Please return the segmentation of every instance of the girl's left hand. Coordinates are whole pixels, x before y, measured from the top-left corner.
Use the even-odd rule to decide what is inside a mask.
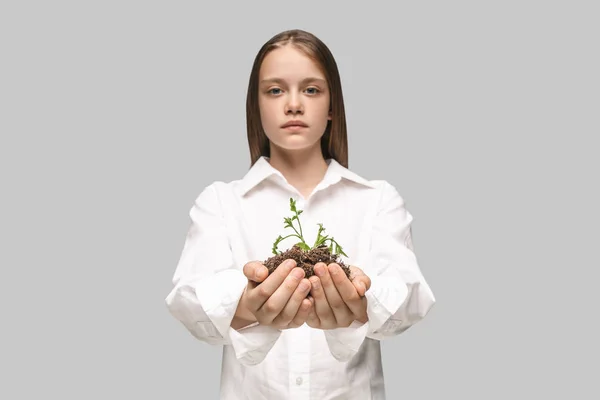
[[[311,327],[321,329],[333,329],[341,327],[348,327],[355,320],[365,324],[368,320],[367,311],[367,300],[364,296],[365,292],[370,288],[371,282],[361,269],[350,265],[351,279],[349,279],[339,265],[335,263],[327,265],[322,262],[315,264],[314,270],[316,275],[308,278],[312,285],[309,298],[313,304],[306,323]]]

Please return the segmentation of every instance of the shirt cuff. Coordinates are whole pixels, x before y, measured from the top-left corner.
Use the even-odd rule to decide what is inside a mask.
[[[369,323],[362,323],[358,321],[354,321],[349,327],[331,329],[329,330],[324,330],[325,337],[329,347],[330,352],[336,360],[344,362],[348,361],[357,353],[365,338],[368,331]]]
[[[196,284],[196,292],[199,302],[207,316],[224,340],[224,345],[231,345],[234,349],[236,356],[240,362],[249,365],[257,364],[264,359],[281,334],[281,330],[257,324],[253,324],[238,330],[232,328],[231,324],[242,294],[247,284],[247,280],[239,270],[227,270],[201,280]]]
[[[367,301],[367,310],[368,320],[365,324],[355,320],[348,328],[338,328],[324,331],[331,354],[339,361],[348,361],[358,352],[365,338],[380,340],[384,337],[378,333],[378,329],[382,328],[399,309],[406,300],[408,295],[408,287],[400,277],[388,277],[374,276],[371,281],[371,287],[365,294]]]
[[[400,308],[407,298],[408,294],[408,288],[405,282],[399,276],[389,277],[376,276],[371,279],[371,287],[365,294],[368,303],[367,312],[369,320],[369,329],[366,335],[374,338],[378,331]]]
[[[228,331],[228,336],[236,354],[236,358],[242,363],[246,365],[254,365],[263,361],[268,353],[272,348],[279,338],[281,334],[281,330],[271,327],[258,324],[236,330],[230,327]]]

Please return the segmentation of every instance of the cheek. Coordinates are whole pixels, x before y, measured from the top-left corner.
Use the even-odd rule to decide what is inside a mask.
[[[275,115],[274,108],[275,108],[272,102],[259,102],[260,116],[261,124],[264,131],[267,136],[270,140],[276,140],[276,136],[278,135],[278,131],[279,121]]]
[[[318,103],[320,104],[315,104],[315,117],[326,122],[329,115],[329,101],[322,101]]]
[[[320,99],[318,105],[319,115],[327,117],[329,114],[330,104],[330,100],[328,96]]]
[[[264,125],[268,125],[273,119],[272,114],[273,116],[272,106],[267,102],[259,102],[260,116],[262,121]]]

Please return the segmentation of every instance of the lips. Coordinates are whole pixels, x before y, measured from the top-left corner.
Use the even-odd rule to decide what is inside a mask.
[[[282,128],[293,127],[293,126],[300,127],[307,127],[307,126],[304,122],[296,120],[292,120],[294,121],[289,121],[283,125],[282,124]]]

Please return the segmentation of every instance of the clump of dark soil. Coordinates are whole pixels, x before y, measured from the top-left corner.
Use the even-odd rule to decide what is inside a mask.
[[[348,278],[350,278],[350,268],[340,259],[338,254],[332,254],[328,246],[324,245],[319,246],[308,251],[301,249],[298,245],[294,245],[292,248],[285,251],[280,254],[275,255],[269,258],[263,263],[268,269],[269,275],[283,262],[288,259],[295,259],[297,266],[303,268],[305,272],[305,278],[308,278],[314,275],[314,265],[319,262],[323,262],[327,265],[334,263],[338,264],[345,273]]]

